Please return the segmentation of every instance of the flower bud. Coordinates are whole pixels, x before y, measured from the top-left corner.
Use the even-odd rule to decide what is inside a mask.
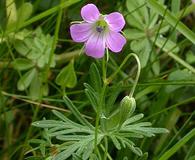
[[[136,107],[136,102],[134,98],[133,97],[125,96],[122,100],[120,106],[120,110],[119,108],[120,112],[120,116],[119,125],[120,126],[125,122],[127,118],[131,116],[134,112]]]

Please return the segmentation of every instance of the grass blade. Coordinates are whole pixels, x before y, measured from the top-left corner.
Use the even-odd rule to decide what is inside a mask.
[[[185,136],[177,143],[171,148],[161,156],[159,160],[167,160],[168,159],[175,153],[188,141],[194,136],[195,136],[195,129],[193,129],[187,134],[185,135],[187,136]]]
[[[177,23],[177,25],[176,29],[181,33],[189,40],[194,44],[195,44],[195,33],[194,33],[184,24],[180,21],[181,22],[178,22],[178,18],[171,13],[171,12],[167,10],[166,13],[166,14],[165,16],[164,13],[166,9],[162,4],[161,4],[155,0],[148,0],[148,6],[155,11],[162,16],[163,16],[163,14],[165,19],[168,23],[174,27]]]

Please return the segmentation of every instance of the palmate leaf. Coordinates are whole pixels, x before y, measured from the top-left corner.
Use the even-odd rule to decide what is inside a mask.
[[[94,141],[95,137],[94,132],[94,128],[92,131],[89,127],[72,121],[59,112],[57,111],[53,111],[53,112],[56,116],[62,120],[63,121],[55,120],[45,120],[34,122],[32,125],[43,128],[48,128],[47,133],[50,137],[54,137],[59,140],[65,142],[57,148],[61,151],[53,157],[53,159],[58,160],[65,160],[75,153],[79,156],[81,156],[83,160],[85,160],[89,159],[89,158],[93,152],[94,148]],[[103,134],[99,134],[98,137],[98,145],[103,138]],[[66,142],[70,142],[71,143],[66,143]]]
[[[194,44],[195,44],[195,33],[188,28],[185,24],[180,21],[178,21],[178,18],[168,10],[166,11],[166,15],[164,15],[166,9],[165,6],[158,2],[159,1],[153,0],[148,0],[147,2],[149,7],[150,7],[152,11],[153,10],[158,14],[162,16],[164,16],[164,18],[168,23],[174,27],[175,26],[176,26],[176,30],[177,30],[182,34],[189,40]],[[177,27],[176,25],[177,23]]]
[[[56,160],[65,160],[75,153],[84,160],[87,160],[92,155],[94,148],[94,138],[95,140],[94,130],[91,130],[87,127],[77,123],[70,121],[69,123],[62,115],[56,111],[54,111],[56,115],[62,119],[66,121],[66,122],[54,120],[46,120],[35,122],[32,124],[39,127],[44,127],[42,128],[48,127],[48,135],[51,137],[57,137],[55,138],[61,141],[65,141],[65,143],[64,143],[58,147],[59,153],[53,157]],[[117,149],[128,148],[134,153],[138,155],[138,156],[142,156],[142,152],[139,148],[134,145],[136,144],[132,141],[136,138],[150,137],[157,133],[163,133],[167,132],[167,130],[159,128],[150,128],[151,123],[147,122],[141,122],[136,125],[136,123],[129,125],[124,126],[124,128],[121,128],[118,132],[118,130],[113,131],[108,134],[108,138],[112,141],[114,145]],[[98,144],[101,142],[105,135],[100,131],[98,135]],[[143,116],[141,114],[137,116],[135,116],[128,121],[129,122],[135,121],[136,120]]]
[[[131,151],[139,156],[142,156],[142,152],[140,148],[136,147],[133,141],[135,138],[139,138],[150,137],[155,136],[155,134],[164,133],[168,133],[168,130],[163,128],[153,128],[149,126],[153,125],[149,122],[136,122],[143,118],[143,114],[139,114],[128,118],[126,120],[119,129],[120,130],[114,130],[110,132],[112,132],[109,136],[115,147],[120,150],[122,148],[129,148]]]
[[[49,36],[51,35],[46,35],[42,32],[41,28],[37,28],[34,32],[28,32],[25,29],[22,33],[21,31],[21,36],[19,36],[23,38],[18,38],[14,40],[14,47],[19,54],[26,57],[26,58],[30,60],[34,63],[36,62],[37,67],[41,68],[41,69],[45,67],[48,63],[49,62],[49,58],[51,51],[51,45],[53,41],[53,37]],[[54,55],[51,60],[50,67],[54,67],[55,66],[55,62]],[[27,34],[22,34],[23,32]]]
[[[130,14],[134,16],[132,17],[136,17],[134,18],[141,23],[149,24],[148,23],[149,19],[149,15],[146,5],[146,1],[144,0],[136,0],[138,1],[131,0],[127,0],[126,3],[127,8],[129,13],[132,13]]]
[[[156,54],[153,50],[154,50],[154,45],[151,43],[154,43],[157,47],[162,48],[163,51],[167,52],[171,50],[173,50],[174,53],[179,51],[179,47],[174,43],[170,40],[163,38],[163,34],[169,31],[170,26],[166,24],[161,25],[161,23],[157,23],[159,15],[153,10],[149,10],[149,6],[151,7],[152,6],[157,10],[158,7],[154,7],[153,5],[154,1],[152,0],[148,1],[142,0],[135,1],[131,0],[127,0],[126,3],[129,14],[127,16],[127,21],[130,26],[132,26],[131,29],[127,29],[124,31],[127,38],[128,39],[132,41],[130,46],[131,48],[139,57],[142,68],[146,67],[149,61],[153,64],[152,67],[154,74],[157,75],[160,73],[160,67],[159,69],[160,64]],[[166,10],[161,8],[160,14],[162,17]],[[160,8],[164,2],[165,1],[161,0],[159,4]],[[150,4],[150,5],[147,5],[147,1]],[[159,3],[154,2],[156,3],[155,5]],[[167,15],[165,15],[166,19]]]
[[[59,145],[56,145],[58,149],[58,153],[53,156],[52,159],[57,160],[65,160],[69,158],[74,155],[74,159],[78,159],[80,158],[83,160],[93,159],[94,146],[95,136],[95,130],[93,126],[83,117],[76,107],[68,97],[64,97],[65,102],[73,113],[77,118],[80,123],[76,123],[69,119],[61,113],[57,111],[52,112],[61,120],[45,120],[34,122],[33,125],[38,127],[45,128],[47,132],[48,137],[55,138],[63,143]],[[165,133],[169,132],[163,128],[155,128],[151,127],[151,122],[139,122],[139,120],[143,118],[143,114],[140,114],[132,116],[132,112],[129,116],[130,117],[126,116],[126,120],[123,121],[120,127],[119,126],[120,121],[116,121],[116,127],[110,128],[108,127],[105,134],[105,130],[100,127],[98,128],[97,141],[97,147],[101,144],[103,139],[106,138],[112,142],[116,148],[116,149],[120,150],[123,148],[127,148],[137,155],[142,156],[142,152],[140,148],[136,146],[134,140],[146,137],[151,137],[156,135],[154,134]],[[93,89],[86,85],[90,90],[94,90]],[[108,118],[106,121],[112,120]],[[126,109],[122,111],[127,112]]]

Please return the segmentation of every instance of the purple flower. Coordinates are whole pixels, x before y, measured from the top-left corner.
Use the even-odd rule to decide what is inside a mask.
[[[125,44],[126,43],[126,39],[120,34],[120,32],[123,28],[125,24],[125,21],[123,15],[118,12],[114,12],[107,15],[102,15],[94,4],[86,4],[81,10],[81,15],[84,21],[80,23],[71,25],[70,30],[71,35],[72,39],[76,42],[84,42],[85,44],[85,51],[87,55],[96,58],[101,58],[103,57],[105,52],[105,48],[109,48],[112,52],[120,52]]]

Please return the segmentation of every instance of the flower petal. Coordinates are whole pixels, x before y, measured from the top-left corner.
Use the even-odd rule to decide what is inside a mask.
[[[83,19],[87,22],[93,22],[97,20],[98,20],[98,19],[100,15],[100,13],[97,7],[93,4],[88,4],[84,6],[81,10],[81,15]]]
[[[105,39],[103,34],[95,33],[94,34],[90,36],[90,37],[86,43],[85,46],[85,50],[87,55],[92,57],[95,58],[102,58],[104,56],[105,48]]]
[[[92,25],[88,23],[83,23],[79,24],[75,24],[71,25],[70,29],[70,33],[72,38],[75,42],[83,42],[87,41],[87,40],[91,34],[91,31]]]
[[[114,52],[120,52],[125,44],[126,42],[125,36],[124,38],[120,33],[112,31],[110,31],[107,36],[106,39],[106,44],[109,49]]]
[[[109,25],[111,30],[118,32],[122,30],[122,29],[125,25],[125,21],[123,15],[118,12],[114,12],[110,14],[105,16],[105,19],[108,24]]]

